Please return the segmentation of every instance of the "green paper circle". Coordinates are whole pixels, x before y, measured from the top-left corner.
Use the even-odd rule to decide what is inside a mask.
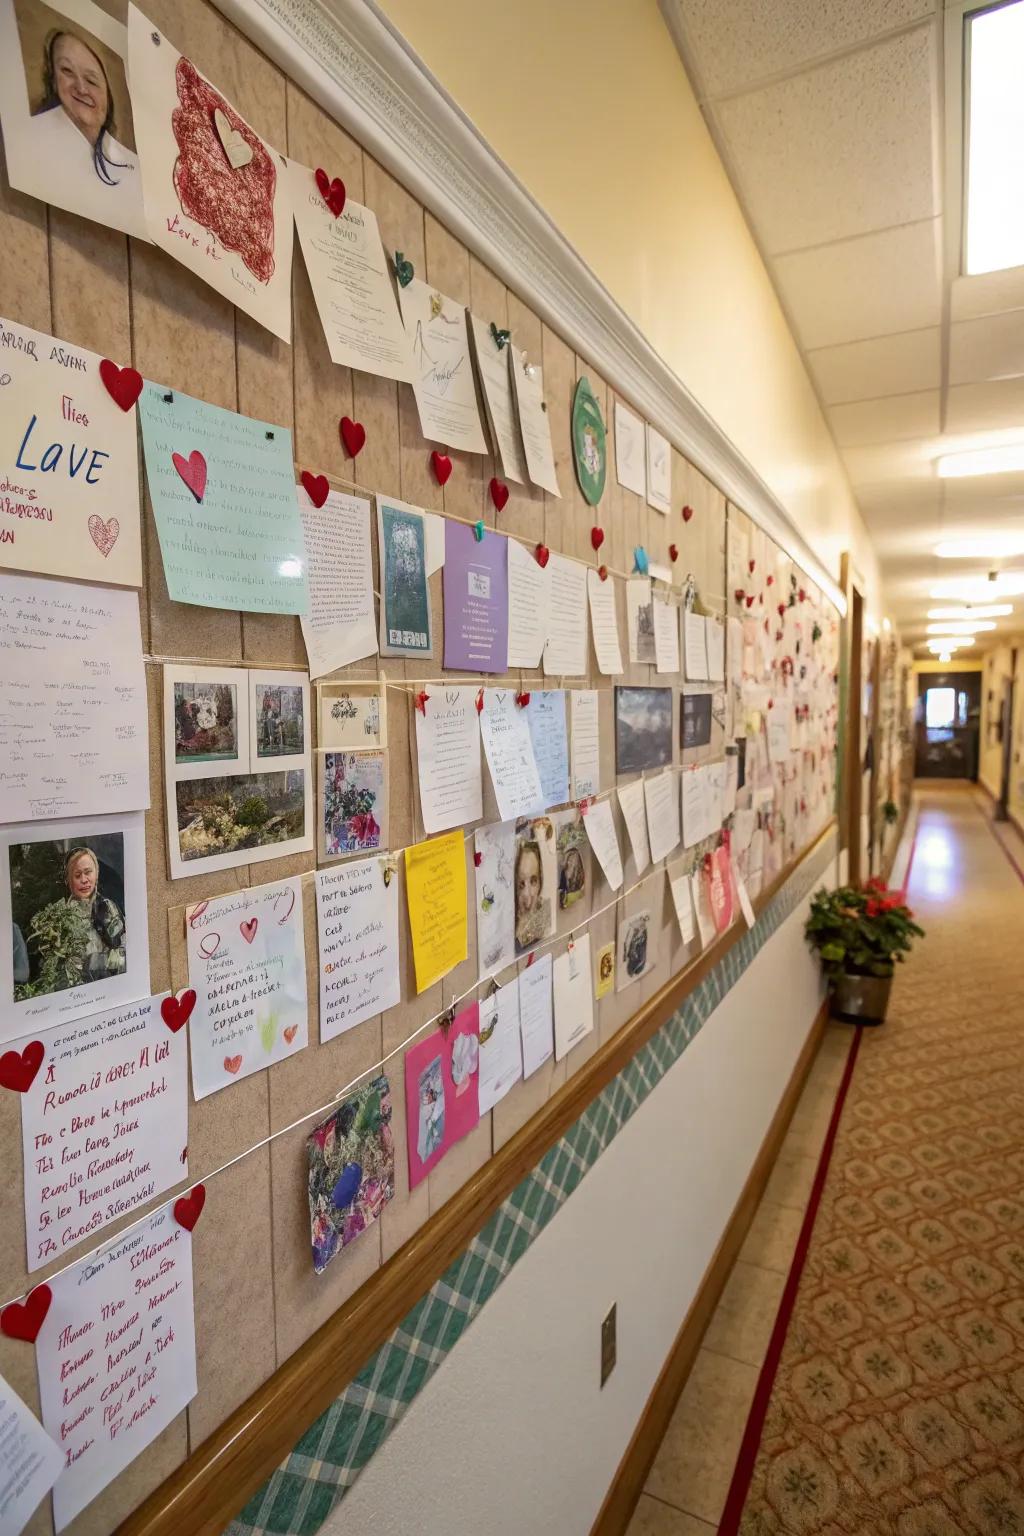
[[[587,379],[582,377],[577,384],[573,404],[571,425],[573,454],[577,477],[584,498],[592,507],[597,505],[603,493],[607,470],[606,431],[598,402]]]

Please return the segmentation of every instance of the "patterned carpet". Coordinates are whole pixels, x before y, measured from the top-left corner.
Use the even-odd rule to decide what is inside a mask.
[[[928,934],[899,976],[887,1026],[864,1032],[739,1527],[742,1536],[1024,1536],[1024,887],[986,822],[992,809],[977,792],[945,786],[924,791],[908,899]],[[999,833],[1024,867],[1022,841],[1004,827]]]

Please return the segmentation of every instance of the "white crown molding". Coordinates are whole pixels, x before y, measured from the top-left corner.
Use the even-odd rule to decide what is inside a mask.
[[[220,10],[276,64],[291,77],[554,329],[740,508],[754,519],[845,614],[845,597],[772,491],[659,355],[562,234],[370,0],[214,0]]]

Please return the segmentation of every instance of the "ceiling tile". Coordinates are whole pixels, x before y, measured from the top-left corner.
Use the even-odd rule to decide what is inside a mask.
[[[935,469],[935,459],[942,451],[941,441],[934,436],[919,439],[852,447],[843,450],[841,454],[853,487],[896,488],[909,490],[914,483],[919,487],[929,484],[939,485]]]
[[[940,421],[940,390],[925,391],[834,406],[828,412],[837,445],[842,448],[915,439],[938,432]]]
[[[951,286],[951,318],[953,322],[1024,306],[1024,267],[1015,267],[985,274],[954,277]]]
[[[940,327],[932,327],[811,351],[805,356],[823,403],[828,406],[937,387],[941,384]]]
[[[930,220],[832,245],[778,257],[772,264],[779,290],[793,322],[800,344],[805,348],[822,348],[855,340],[939,325],[941,314],[940,254],[940,220]]]
[[[681,24],[690,54],[696,59],[704,88],[711,96],[734,91],[746,84],[797,67],[828,54],[853,46],[931,14],[934,9],[933,0],[860,0],[852,6],[848,0],[729,0],[675,0],[670,6]]]
[[[949,389],[947,397],[947,427],[950,432],[986,431],[1007,428],[1019,428],[1024,422],[1024,377],[995,382],[973,383],[955,386]]]
[[[958,322],[950,326],[949,376],[951,385],[1008,378],[1024,374],[1024,307],[1004,313]]]
[[[763,249],[771,255],[928,218],[939,212],[932,127],[936,50],[932,23],[721,104],[715,113],[739,182],[742,195]]]

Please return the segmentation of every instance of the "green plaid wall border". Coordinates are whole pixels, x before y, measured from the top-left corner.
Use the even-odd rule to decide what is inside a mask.
[[[467,1248],[413,1308],[358,1375],[300,1439],[294,1449],[226,1531],[225,1536],[313,1536],[510,1271],[694,1037],[770,937],[805,898],[835,855],[834,837],[780,889],[750,929],[541,1160],[538,1166],[515,1188]]]

